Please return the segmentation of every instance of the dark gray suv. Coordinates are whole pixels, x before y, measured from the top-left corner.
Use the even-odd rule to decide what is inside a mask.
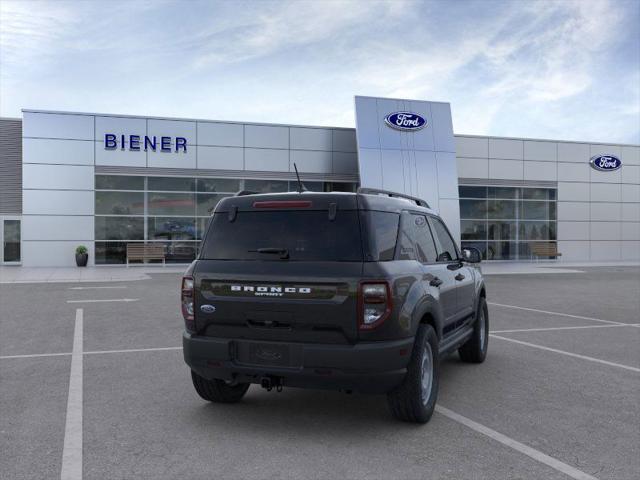
[[[479,363],[486,359],[488,335],[488,315],[484,282],[479,268],[480,254],[475,248],[459,251],[444,222],[421,200],[381,190],[360,189],[357,193],[327,193],[243,194],[221,200],[212,216],[198,259],[191,264],[182,281],[182,311],[186,325],[183,340],[185,362],[189,365],[195,389],[202,398],[215,402],[238,402],[252,383],[279,390],[287,386],[387,394],[390,411],[401,420],[426,423],[434,411],[438,390],[440,358],[457,350],[463,361]]]

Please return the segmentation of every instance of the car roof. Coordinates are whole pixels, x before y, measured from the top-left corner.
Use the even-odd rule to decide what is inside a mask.
[[[215,212],[228,212],[232,210],[245,211],[255,211],[257,202],[278,202],[307,201],[311,203],[302,207],[296,206],[292,203],[289,205],[283,204],[283,209],[298,210],[298,209],[325,210],[329,209],[331,204],[335,204],[338,210],[368,210],[385,211],[399,213],[406,210],[438,216],[432,209],[421,206],[412,200],[400,197],[392,197],[380,194],[341,192],[307,192],[265,193],[251,194],[247,192],[235,196],[223,198],[216,207]]]

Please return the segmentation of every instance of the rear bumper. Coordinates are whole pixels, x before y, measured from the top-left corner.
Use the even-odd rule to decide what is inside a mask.
[[[394,341],[361,343],[354,345],[312,344],[239,340],[197,336],[193,336],[185,332],[183,336],[183,350],[185,362],[200,376],[211,379],[233,380],[243,383],[259,383],[264,376],[280,377],[284,386],[345,390],[352,390],[364,393],[385,393],[398,386],[403,380],[410,357],[413,344],[412,338]],[[272,365],[269,361],[256,363],[246,355],[247,350],[257,348],[267,352],[284,348],[287,353],[287,359],[279,365]]]

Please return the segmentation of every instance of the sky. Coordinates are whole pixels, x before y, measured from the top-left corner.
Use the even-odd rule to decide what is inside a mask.
[[[0,0],[0,116],[20,117],[22,108],[348,127],[354,127],[354,94],[451,102],[454,133],[640,144],[640,0],[476,1],[345,1],[335,0],[271,2],[211,1],[60,1]]]

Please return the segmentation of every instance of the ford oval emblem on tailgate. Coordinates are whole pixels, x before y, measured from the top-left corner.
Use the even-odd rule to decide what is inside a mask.
[[[205,304],[200,307],[201,311],[205,313],[214,313],[216,309],[213,305],[211,305]]]

